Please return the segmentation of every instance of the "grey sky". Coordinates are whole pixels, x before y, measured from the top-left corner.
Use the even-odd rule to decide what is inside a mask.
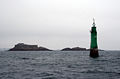
[[[13,45],[17,43],[22,42],[29,44],[37,44],[40,46],[44,46],[53,49],[60,49],[66,47],[72,47],[77,46],[89,48],[90,42],[90,29],[92,25],[92,18],[96,18],[96,24],[98,32],[98,40],[99,48],[104,49],[120,49],[120,45],[119,47],[120,41],[120,36],[119,38],[120,30],[120,4],[119,6],[120,1],[118,0],[0,0],[0,48],[9,48],[13,47]]]

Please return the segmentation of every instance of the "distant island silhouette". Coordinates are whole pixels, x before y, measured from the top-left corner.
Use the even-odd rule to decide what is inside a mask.
[[[79,47],[76,47],[72,48],[65,48],[60,51],[88,51],[86,50],[88,49]]]
[[[49,49],[44,47],[38,47],[38,45],[30,45],[22,43],[20,43],[16,44],[13,48],[9,49],[9,51],[53,51]]]
[[[32,45],[21,43],[16,44],[13,48],[12,48],[7,51],[54,51],[45,47],[38,47],[38,45]],[[71,48],[67,47],[69,48],[64,48],[59,51],[89,51],[90,49],[83,48],[79,47],[75,47]],[[103,50],[98,50],[101,51]]]

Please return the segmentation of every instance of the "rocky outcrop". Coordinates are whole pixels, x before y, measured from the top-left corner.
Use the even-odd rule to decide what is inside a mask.
[[[87,51],[87,49],[85,48],[75,47],[73,48],[65,48],[60,51]]]
[[[50,49],[43,47],[38,47],[38,45],[30,45],[22,43],[19,43],[15,45],[14,48],[9,49],[9,51],[52,51]]]

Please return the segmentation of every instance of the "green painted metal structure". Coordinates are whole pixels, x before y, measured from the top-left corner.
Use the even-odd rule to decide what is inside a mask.
[[[91,48],[98,48],[97,43],[97,34],[96,27],[92,27],[91,34]]]
[[[99,56],[98,51],[97,38],[97,33],[95,25],[95,22],[93,18],[93,25],[91,29],[91,39],[90,52],[90,56],[93,57],[98,57]]]

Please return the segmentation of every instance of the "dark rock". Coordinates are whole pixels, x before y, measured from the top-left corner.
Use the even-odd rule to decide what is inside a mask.
[[[73,48],[65,48],[60,51],[87,51],[86,48],[75,47]]]
[[[51,51],[51,50],[44,47],[38,47],[38,45],[30,45],[22,43],[18,43],[18,44],[14,46],[14,48],[8,50],[11,51]]]
[[[86,48],[75,47],[71,49],[74,51],[86,51]]]
[[[69,48],[65,48],[60,51],[71,51],[73,49]]]
[[[50,49],[43,47],[39,47],[38,49],[42,51],[47,51],[45,50],[52,51]]]

